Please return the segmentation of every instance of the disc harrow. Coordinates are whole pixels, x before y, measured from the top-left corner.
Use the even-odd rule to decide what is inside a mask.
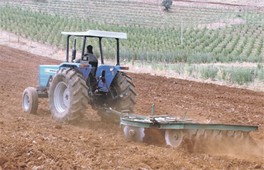
[[[258,126],[246,125],[225,124],[205,123],[199,123],[194,121],[190,119],[174,117],[175,116],[161,115],[154,115],[146,116],[135,114],[125,113],[116,111],[110,108],[108,111],[117,115],[120,117],[120,123],[123,128],[125,138],[132,141],[140,142],[144,141],[145,135],[145,129],[152,128],[158,129],[164,132],[164,139],[166,144],[174,147],[178,147],[182,145],[185,141],[194,146],[194,144],[205,144],[216,145],[220,143],[231,142],[236,141],[240,141],[244,143],[254,143],[254,141],[249,134],[252,131],[258,130]]]

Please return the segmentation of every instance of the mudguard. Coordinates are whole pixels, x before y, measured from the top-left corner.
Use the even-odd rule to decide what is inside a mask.
[[[48,87],[49,80],[56,74],[59,69],[66,68],[75,68],[79,70],[84,76],[86,78],[88,78],[89,73],[91,72],[92,66],[89,64],[71,63],[63,63],[59,65],[40,65],[39,68],[39,87],[42,88]]]
[[[120,69],[120,66],[105,65],[101,65],[97,68],[96,77],[99,82],[98,84],[99,86],[99,90],[101,91],[108,92],[112,82],[114,79],[117,73]],[[100,79],[100,76],[104,75],[103,74],[104,71],[105,76],[104,76],[106,81],[105,82],[104,84]],[[100,85],[102,86],[102,90],[100,90]]]

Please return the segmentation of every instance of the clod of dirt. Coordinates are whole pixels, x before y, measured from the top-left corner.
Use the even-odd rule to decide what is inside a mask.
[[[62,129],[62,126],[60,125],[55,125],[54,128],[57,129]]]
[[[1,170],[1,166],[5,164],[7,161],[8,163],[8,159],[6,158],[2,158],[4,157],[0,158],[0,168]]]
[[[253,168],[256,169],[261,169],[262,167],[262,166],[258,164]]]
[[[44,169],[44,168],[43,164],[42,166],[33,166],[32,170],[40,170]]]

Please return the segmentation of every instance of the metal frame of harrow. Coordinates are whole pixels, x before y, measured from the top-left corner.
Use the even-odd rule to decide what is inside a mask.
[[[110,108],[106,110],[120,117],[120,123],[123,127],[125,137],[131,140],[139,141],[143,141],[144,135],[144,128],[154,128],[156,129],[165,130],[165,139],[167,144],[177,148],[182,142],[186,135],[191,138],[197,134],[202,135],[209,131],[213,131],[217,134],[224,132],[231,132],[231,136],[235,134],[234,132],[242,132],[237,136],[241,135],[242,137],[252,131],[258,130],[258,126],[245,125],[223,124],[205,123],[201,123],[193,122],[192,120],[183,118],[178,118],[173,116],[163,115],[153,115],[147,116],[136,114],[127,113],[119,112]],[[152,109],[152,113],[154,113],[154,106]]]
[[[223,130],[240,131],[249,132],[258,130],[258,126],[242,125],[222,124],[202,123],[195,123],[190,120],[183,120],[176,118],[172,116],[145,116],[132,114],[128,114],[128,116],[121,117],[120,122],[121,125],[133,126],[135,127],[148,128],[155,127],[161,129],[176,129],[181,130],[188,129],[192,129],[219,130]]]

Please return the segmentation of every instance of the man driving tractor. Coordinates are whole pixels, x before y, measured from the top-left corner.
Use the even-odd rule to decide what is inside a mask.
[[[91,63],[92,67],[97,67],[98,65],[98,61],[96,57],[93,53],[93,46],[92,45],[88,45],[87,48],[87,53],[83,55],[85,56],[83,57],[87,57],[87,62],[88,60],[90,65]]]
[[[93,53],[93,47],[92,45],[88,45],[86,48],[87,51],[81,59],[76,60],[76,63],[80,63],[82,61],[80,60],[88,61],[89,63],[90,65],[91,63],[92,67],[96,67],[98,66],[98,62],[97,58]]]

